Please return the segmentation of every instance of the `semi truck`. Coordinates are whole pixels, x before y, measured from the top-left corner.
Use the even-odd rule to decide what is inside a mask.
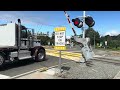
[[[26,59],[30,60],[28,59],[33,59],[33,60],[38,62],[41,61],[45,60],[46,56],[46,52],[44,47],[40,45],[40,40],[36,38],[35,37],[34,29],[28,28],[27,28],[21,24],[21,20],[19,19],[18,18],[18,23],[14,23],[10,22],[12,23],[2,24],[0,26],[0,67],[3,67],[4,66],[6,62],[12,62],[17,60],[19,60],[17,61]]]

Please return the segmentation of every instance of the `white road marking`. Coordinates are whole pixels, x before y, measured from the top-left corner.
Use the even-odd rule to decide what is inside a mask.
[[[5,76],[7,75],[0,74],[0,79],[9,79],[11,77],[9,76]]]

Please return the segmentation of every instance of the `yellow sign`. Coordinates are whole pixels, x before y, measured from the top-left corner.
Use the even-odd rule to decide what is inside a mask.
[[[56,27],[58,28],[54,28],[55,34],[55,45],[54,49],[59,50],[66,50],[65,42],[66,40],[65,41],[66,37],[65,39],[66,33],[65,34],[66,27]]]
[[[59,50],[66,50],[66,46],[54,46],[54,49]]]
[[[54,28],[54,30],[55,32],[64,31],[66,30],[66,27],[58,27]]]

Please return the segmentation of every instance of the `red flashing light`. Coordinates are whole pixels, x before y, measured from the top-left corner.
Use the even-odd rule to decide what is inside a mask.
[[[72,19],[72,23],[73,22],[75,23],[73,24],[79,28],[81,28],[83,25],[82,21],[78,18],[74,18],[76,19]]]
[[[77,24],[78,26],[79,22],[77,20],[74,22],[76,26]]]

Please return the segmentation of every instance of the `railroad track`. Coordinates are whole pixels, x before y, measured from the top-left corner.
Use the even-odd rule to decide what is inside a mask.
[[[106,63],[119,64],[120,66],[120,60],[108,58],[102,57],[96,57],[91,60],[97,61],[106,62]]]

